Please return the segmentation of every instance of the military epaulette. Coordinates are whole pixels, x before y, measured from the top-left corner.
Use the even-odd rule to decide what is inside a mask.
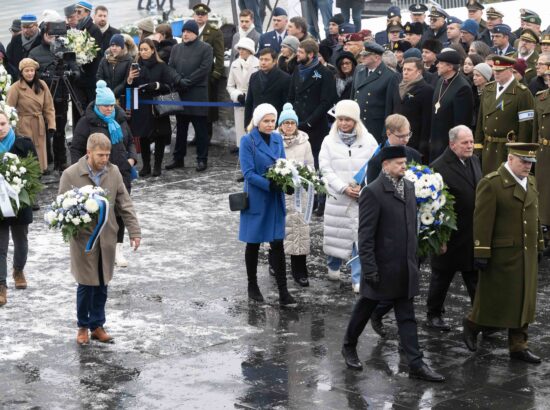
[[[485,178],[490,179],[491,179],[498,176],[499,175],[498,171],[494,171],[490,173],[485,176]]]
[[[528,88],[528,87],[521,83],[518,83],[518,87],[523,90],[527,90]]]
[[[533,68],[527,68],[525,72],[526,73],[533,70]]]
[[[542,90],[536,93],[536,95],[540,101],[543,101],[547,99],[550,94],[550,89],[545,89],[547,90]]]

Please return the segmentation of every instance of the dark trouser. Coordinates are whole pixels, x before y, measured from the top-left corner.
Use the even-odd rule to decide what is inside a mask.
[[[383,319],[381,318],[388,313],[393,307],[393,301],[379,301],[379,302],[375,309],[373,313],[373,316],[379,319]]]
[[[149,138],[145,137],[140,138],[141,153],[142,159],[144,166],[150,166],[151,156],[151,150],[150,146],[153,141]],[[159,137],[154,140],[155,146],[154,151],[155,149],[154,157],[155,167],[160,167],[164,156],[165,142],[163,138]]]
[[[287,289],[286,274],[286,265],[283,240],[276,240],[270,243],[270,253],[269,260],[275,272],[276,281],[280,292]],[[247,243],[245,251],[245,261],[248,281],[249,285],[257,285],[257,268],[260,243]]]
[[[125,228],[124,222],[121,216],[117,215],[116,216],[116,220],[119,227],[118,231],[117,232],[117,243],[123,243],[124,240]]]
[[[61,166],[65,166],[67,163],[66,147],[65,128],[67,123],[68,101],[55,101],[54,105],[56,116],[56,130],[54,134],[52,144],[54,169],[60,169]]]
[[[7,273],[7,255],[9,243],[9,235],[11,230],[12,239],[14,244],[14,248],[13,267],[14,269],[23,271],[26,264],[28,252],[28,242],[27,238],[28,232],[28,225],[14,225],[10,226],[4,223],[0,224],[0,284],[6,285]]]
[[[444,303],[448,290],[456,272],[452,269],[444,270],[432,267],[432,273],[429,288],[427,302],[427,314],[428,318],[437,317],[441,317],[445,311],[444,307]],[[465,284],[470,298],[471,304],[473,305],[477,283],[478,275],[477,271],[469,271],[461,272]]]
[[[261,34],[263,33],[263,29],[262,24],[263,21],[260,16],[260,9],[258,0],[239,0],[238,3],[240,10],[247,9],[252,10],[254,17],[254,23],[256,31]]]
[[[361,31],[361,24],[363,4],[360,3],[351,7],[351,16],[353,20],[353,23],[357,32]],[[346,23],[349,23],[350,19],[350,7],[342,7],[341,12],[343,15]]]
[[[394,306],[400,340],[410,368],[419,368],[422,364],[422,354],[418,344],[417,325],[414,310],[413,298],[409,299],[404,298],[392,300]],[[347,329],[344,340],[344,346],[353,348],[357,347],[358,339],[379,302],[362,296],[355,304]]]
[[[187,141],[189,125],[191,123],[194,127],[196,139],[197,161],[207,162],[208,154],[208,141],[207,120],[207,116],[176,115],[177,125],[176,141],[173,155],[174,161],[183,161],[187,151]]]
[[[524,350],[528,349],[528,324],[526,324],[519,328],[508,328],[508,337],[509,351],[512,352],[524,351]],[[480,325],[474,322],[468,318],[467,325],[471,330],[477,333],[481,332],[484,330],[492,331],[496,328],[487,326]]]
[[[91,286],[78,284],[77,291],[77,313],[78,327],[83,328],[88,328],[92,331],[98,327],[102,327],[105,323],[105,308],[107,297],[107,286],[104,282],[101,251],[99,255],[98,270],[99,286]],[[99,247],[99,241],[97,245]]]

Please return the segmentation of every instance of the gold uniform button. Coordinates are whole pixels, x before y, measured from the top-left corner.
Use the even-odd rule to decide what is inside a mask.
[[[524,221],[524,224],[527,224],[527,221]]]
[[[525,250],[527,250],[527,247],[524,247]]]
[[[480,245],[480,241],[479,240],[475,240],[475,246],[479,246]]]

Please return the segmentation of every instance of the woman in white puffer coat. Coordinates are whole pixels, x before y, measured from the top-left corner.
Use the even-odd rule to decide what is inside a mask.
[[[377,147],[377,142],[364,126],[360,118],[360,109],[357,103],[351,100],[342,100],[335,106],[335,115],[336,119],[329,133],[323,141],[319,156],[319,164],[321,172],[328,184],[328,192],[324,217],[324,232],[323,249],[328,258],[328,280],[340,280],[340,268],[343,263],[357,256],[358,224],[358,200],[361,187],[353,178],[373,155]],[[351,262],[352,284],[353,290],[358,294],[361,274],[360,260],[357,258]]]
[[[286,195],[286,206],[287,212],[285,226],[285,235],[284,246],[285,254],[290,255],[292,276],[299,285],[305,287],[309,286],[306,258],[310,251],[310,229],[309,224],[305,222],[303,213],[296,211],[294,196]],[[278,121],[279,131],[284,141],[285,152],[287,160],[293,160],[305,165],[309,165],[314,166],[314,160],[311,147],[308,136],[305,132],[298,130],[297,125],[299,121],[291,103],[286,103],[283,108]],[[306,191],[303,190],[302,199],[302,204],[306,204]]]

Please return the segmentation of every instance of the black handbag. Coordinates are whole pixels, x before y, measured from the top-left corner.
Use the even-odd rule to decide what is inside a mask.
[[[184,111],[184,106],[178,105],[166,104],[168,105],[156,105],[156,103],[153,107],[155,116],[159,118],[168,116],[173,115],[182,114]],[[169,93],[153,97],[153,100],[160,102],[181,102],[181,100],[178,92],[174,91]]]
[[[240,211],[248,209],[249,204],[248,199],[248,193],[246,192],[237,192],[239,193],[235,193],[229,194],[229,206],[231,211]]]

